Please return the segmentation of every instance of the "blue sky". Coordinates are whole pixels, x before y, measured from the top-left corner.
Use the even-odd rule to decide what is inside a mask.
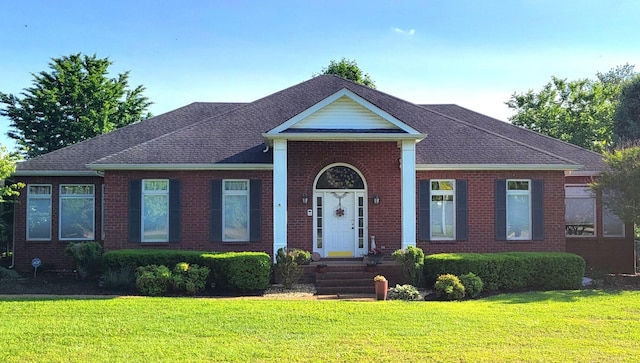
[[[416,103],[455,103],[506,121],[511,112],[504,104],[512,93],[541,88],[553,75],[567,79],[589,78],[625,63],[636,65],[640,72],[640,49],[637,37],[640,32],[640,0],[546,0],[460,1],[456,0],[390,1],[175,1],[149,0],[72,1],[68,0],[46,1],[4,1],[0,18],[0,92],[17,93],[31,84],[32,74],[47,69],[51,58],[79,52],[110,58],[114,63],[110,68],[112,75],[130,70],[130,85],[145,85],[145,93],[154,103],[150,111],[157,115],[196,101],[251,101],[308,79],[334,59],[353,59],[373,78],[379,90]],[[0,142],[12,149],[15,145],[5,136],[10,120],[0,117]]]

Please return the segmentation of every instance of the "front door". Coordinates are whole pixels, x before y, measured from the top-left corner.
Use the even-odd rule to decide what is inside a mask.
[[[346,190],[337,190],[333,191],[317,191],[314,196],[315,222],[315,246],[314,251],[318,252],[324,257],[359,257],[366,253],[366,220],[365,195],[364,191]]]

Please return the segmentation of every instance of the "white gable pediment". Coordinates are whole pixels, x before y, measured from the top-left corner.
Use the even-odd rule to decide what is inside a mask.
[[[347,89],[343,89],[339,91],[273,129],[266,134],[273,136],[287,131],[302,132],[309,130],[316,132],[324,130],[330,131],[351,130],[365,132],[369,130],[386,131],[396,134],[401,133],[415,135],[419,135],[420,133]]]

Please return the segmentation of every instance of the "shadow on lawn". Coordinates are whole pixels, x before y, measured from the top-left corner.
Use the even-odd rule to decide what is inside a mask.
[[[487,300],[501,302],[507,304],[523,304],[547,301],[562,302],[573,302],[582,299],[594,297],[612,296],[621,294],[624,290],[601,290],[585,289],[583,290],[544,291],[536,291],[520,293],[494,295],[485,299]]]

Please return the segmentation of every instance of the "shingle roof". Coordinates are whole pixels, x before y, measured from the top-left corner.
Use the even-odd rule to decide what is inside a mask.
[[[417,105],[335,76],[326,75],[316,77],[253,102],[244,104],[230,103],[195,103],[156,117],[45,155],[20,163],[17,170],[87,170],[86,164],[98,165],[157,164],[272,163],[272,152],[266,152],[262,134],[274,128],[342,89],[347,89],[411,127],[428,136],[416,146],[417,164],[466,164],[585,165],[587,170],[601,170],[603,166],[600,155],[465,109],[454,105]]]

